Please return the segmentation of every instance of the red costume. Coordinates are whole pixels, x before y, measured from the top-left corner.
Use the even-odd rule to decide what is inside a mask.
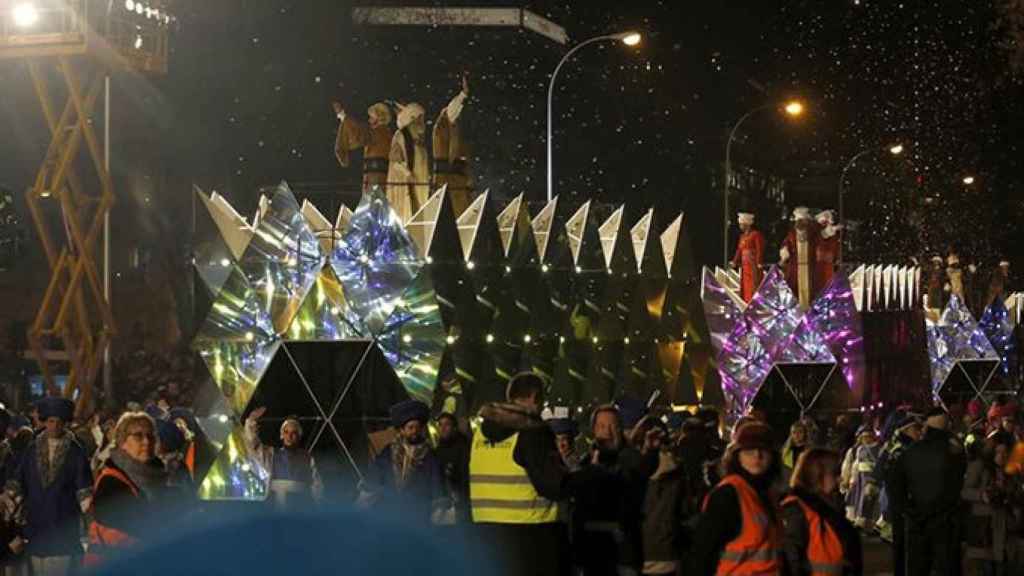
[[[760,232],[752,228],[742,234],[738,242],[732,265],[740,269],[741,283],[741,295],[743,300],[749,303],[760,285],[762,278],[762,270],[764,251],[764,238]]]
[[[814,286],[819,290],[828,285],[834,274],[839,255],[841,239],[840,238],[840,233],[837,229],[830,237],[825,237],[824,230],[820,237],[816,247],[815,270]]]

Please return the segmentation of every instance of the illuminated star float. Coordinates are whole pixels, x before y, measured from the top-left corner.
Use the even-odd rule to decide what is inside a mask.
[[[811,409],[838,365],[850,389],[856,386],[862,377],[864,357],[860,318],[849,283],[844,275],[838,273],[806,312],[800,310],[797,300],[777,267],[772,267],[749,304],[745,305],[728,286],[728,276],[705,269],[702,294],[705,315],[716,351],[722,386],[728,400],[730,417],[734,419],[747,412],[769,374],[775,369],[803,412]],[[819,376],[807,388],[795,385],[789,373],[793,367],[820,367],[813,374]]]
[[[936,322],[928,318],[926,326],[933,398],[940,402],[944,402],[943,397],[948,379],[955,370],[962,373],[970,387],[969,394],[973,397],[980,397],[998,369],[1001,358],[958,295],[950,295],[949,301],[940,318]]]
[[[547,378],[551,404],[570,407],[581,418],[593,407],[627,394],[667,405],[722,404],[719,379],[700,297],[700,282],[680,213],[659,234],[651,209],[629,224],[625,207],[586,202],[570,206],[554,198],[531,216],[522,195],[499,207],[491,193],[483,192],[456,218],[444,188],[437,190],[408,222],[402,223],[377,188],[365,193],[354,213],[343,207],[329,218],[308,201],[300,203],[285,183],[261,196],[255,215],[243,217],[221,196],[197,192],[207,209],[200,223],[211,231],[195,245],[195,265],[210,308],[193,344],[211,373],[196,402],[196,416],[217,458],[197,471],[202,499],[266,499],[269,472],[246,443],[244,420],[258,406],[268,407],[267,421],[294,414],[304,421],[306,449],[331,451],[350,479],[361,480],[360,461],[387,427],[387,406],[405,398],[415,398],[437,407],[458,396],[468,414],[485,401],[503,400],[508,379],[526,369]],[[458,376],[457,386],[445,380],[450,373]]]

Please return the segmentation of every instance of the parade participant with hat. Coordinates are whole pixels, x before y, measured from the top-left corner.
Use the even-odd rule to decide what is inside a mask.
[[[926,413],[925,432],[921,440],[907,448],[897,462],[889,479],[889,499],[893,517],[905,517],[907,538],[905,558],[894,558],[895,563],[906,562],[906,575],[929,574],[933,568],[941,574],[958,574],[961,566],[960,554],[961,496],[966,468],[966,460],[964,451],[958,440],[949,432],[949,417],[944,409],[937,407]]]
[[[387,180],[387,195],[389,204],[403,223],[407,222],[425,203],[429,196],[431,183],[430,162],[426,145],[426,136],[425,111],[422,105],[415,103],[398,104],[397,129],[392,138],[389,156],[389,166]]]
[[[847,508],[852,510],[851,520],[858,528],[872,529],[878,517],[878,501],[880,494],[880,486],[874,470],[881,453],[881,445],[876,431],[870,424],[864,424],[857,431],[857,444],[851,449],[852,459],[846,480]]]
[[[760,284],[762,279],[762,268],[764,264],[764,250],[765,242],[762,233],[754,228],[755,220],[755,214],[748,212],[739,212],[736,216],[741,233],[731,265],[740,271],[740,278],[741,296],[744,301],[749,303]]]
[[[154,536],[149,530],[150,522],[167,510],[174,501],[166,468],[162,460],[157,457],[157,446],[160,440],[157,421],[147,414],[140,412],[127,412],[120,417],[115,428],[115,448],[97,475],[91,512],[92,520],[89,526],[89,546],[85,561],[86,566],[94,567]]]
[[[436,511],[444,509],[447,503],[444,496],[442,475],[435,453],[428,440],[429,407],[425,403],[411,399],[397,403],[390,408],[391,425],[398,431],[396,437],[375,459],[367,471],[366,479],[361,487],[360,503],[365,506],[378,503],[399,507],[409,513],[412,522],[429,525]]]
[[[82,555],[79,528],[82,514],[89,509],[92,493],[92,475],[87,454],[73,434],[65,428],[73,419],[75,406],[71,400],[57,397],[46,397],[37,403],[38,414],[44,428],[27,450],[17,471],[12,477],[11,488],[23,497],[27,513],[27,524],[24,531],[28,544],[27,548],[33,572],[37,574],[58,575],[66,574],[71,566],[73,558]]]
[[[695,531],[691,571],[700,575],[718,574],[748,575],[752,576],[783,573],[782,545],[782,526],[777,505],[777,497],[771,489],[781,471],[780,456],[774,445],[772,429],[763,422],[749,421],[738,428],[723,458],[724,478],[704,501],[701,516]]]
[[[827,286],[834,274],[841,255],[841,235],[842,225],[834,223],[834,214],[832,210],[825,210],[818,213],[815,218],[820,231],[820,237],[816,247],[815,258],[815,286],[820,290]]]
[[[391,127],[393,113],[387,103],[381,102],[375,103],[367,109],[367,123],[360,122],[347,113],[341,103],[334,101],[331,107],[339,120],[339,124],[335,146],[335,155],[341,167],[349,167],[349,151],[363,148],[363,186],[364,192],[374,186],[384,187],[387,181],[389,155],[394,131]]]
[[[469,93],[468,75],[463,74],[461,81],[461,90],[448,105],[441,110],[434,124],[432,136],[433,166],[433,186],[435,190],[447,185],[453,211],[456,218],[467,208],[470,202],[470,182],[467,168],[467,155],[458,121]]]
[[[308,504],[310,500],[319,500],[322,496],[323,487],[314,457],[302,446],[303,428],[297,418],[291,417],[285,418],[278,429],[282,447],[266,446],[259,438],[259,420],[266,412],[266,407],[258,407],[245,420],[245,437],[250,448],[263,463],[266,470],[270,473],[269,488],[273,495],[275,504],[281,506],[290,506]]]
[[[780,252],[780,265],[785,267],[786,280],[796,296],[802,309],[808,309],[819,288],[815,283],[815,261],[820,234],[818,229],[807,207],[796,207],[793,212],[793,226],[784,240]]]

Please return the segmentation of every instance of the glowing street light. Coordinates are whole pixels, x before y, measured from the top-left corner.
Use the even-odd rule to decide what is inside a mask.
[[[642,37],[640,33],[636,32],[625,32],[618,35],[623,43],[628,46],[636,46],[640,44]]]
[[[726,144],[725,173],[723,181],[723,213],[724,217],[723,242],[723,261],[726,266],[729,262],[729,232],[731,220],[730,216],[729,193],[729,176],[731,172],[731,146],[737,131],[744,121],[755,113],[778,105],[776,100],[762,105],[749,111],[740,118],[733,127]],[[791,118],[796,118],[804,114],[806,109],[803,103],[798,100],[790,100],[782,104],[782,111]]]
[[[860,152],[853,156],[849,162],[845,166],[841,172],[838,188],[838,215],[840,224],[844,222],[844,184],[847,171],[861,158],[867,154],[879,151],[879,147],[871,147]],[[896,143],[889,146],[886,150],[893,156],[898,156],[902,154],[904,150],[902,143]],[[840,250],[840,262],[842,252]]]
[[[963,183],[968,186],[974,184],[975,180],[976,179],[972,176],[968,175],[963,178]]]
[[[560,69],[571,56],[582,47],[596,42],[609,40],[622,42],[624,45],[632,47],[639,45],[642,40],[641,33],[634,31],[627,31],[619,33],[597,36],[581,42],[567,51],[558,63],[550,78],[547,102],[547,201],[551,201],[554,195],[553,188],[553,118],[553,93],[556,80]]]
[[[33,26],[39,21],[39,14],[35,5],[30,2],[22,2],[14,6],[12,14],[15,25],[20,28],[28,28]]]

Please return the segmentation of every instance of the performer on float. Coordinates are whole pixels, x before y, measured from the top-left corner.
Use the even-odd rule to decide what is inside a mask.
[[[813,263],[815,258],[819,235],[818,231],[814,222],[811,218],[809,209],[805,207],[796,207],[793,212],[793,226],[783,242],[780,252],[780,265],[785,266],[785,272],[787,283],[797,296],[801,309],[808,309],[816,293],[814,267]]]
[[[931,267],[929,271],[927,290],[927,308],[934,310],[941,310],[944,306],[944,277],[943,260],[941,256],[935,255],[931,260]]]
[[[342,167],[349,167],[349,152],[363,147],[363,185],[364,191],[373,186],[383,187],[387,183],[389,153],[394,132],[391,127],[392,113],[388,105],[380,101],[367,110],[368,122],[362,123],[348,114],[340,102],[334,101],[331,105],[340,122],[335,143],[335,156]]]
[[[988,290],[984,304],[986,308],[994,302],[997,298],[1004,301],[1009,295],[1011,289],[1010,268],[1010,263],[1006,260],[1002,260],[999,264],[998,268],[992,272],[989,283]]]
[[[431,180],[429,159],[426,146],[425,110],[419,103],[413,103],[406,105],[398,104],[397,129],[392,139],[389,155],[390,160],[387,181],[387,194],[389,203],[404,224],[429,198]]]
[[[466,157],[466,152],[459,126],[457,122],[469,93],[468,76],[463,74],[461,92],[445,107],[441,110],[434,125],[432,137],[434,191],[447,184],[448,188],[448,196],[451,201],[454,214],[457,218],[470,204],[470,182]]]
[[[755,217],[753,213],[740,212],[736,215],[741,233],[732,263],[733,268],[739,268],[741,280],[741,297],[748,304],[761,283],[764,251],[764,236],[754,228]]]
[[[820,231],[820,239],[816,246],[815,269],[815,277],[814,284],[818,289],[822,289],[829,284],[835,272],[839,259],[841,248],[841,233],[842,225],[835,225],[834,220],[834,214],[832,210],[826,210],[817,214],[816,218]]]
[[[961,266],[959,257],[955,249],[951,248],[946,259],[946,276],[947,280],[944,289],[950,296],[955,295],[959,298],[960,302],[966,304],[966,296],[964,272]]]

